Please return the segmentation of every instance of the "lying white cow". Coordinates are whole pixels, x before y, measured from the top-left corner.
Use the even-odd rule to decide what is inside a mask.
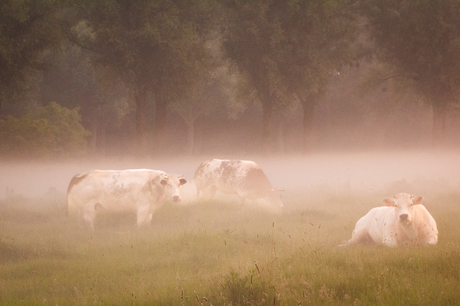
[[[351,238],[346,244],[365,243],[371,243],[382,244],[388,246],[413,245],[435,245],[438,240],[438,232],[435,220],[421,203],[424,197],[401,193],[390,199],[385,199],[384,202],[387,206],[373,208],[357,222]]]
[[[272,187],[270,182],[260,167],[254,161],[234,160],[226,160],[215,159],[202,163],[195,172],[194,179],[197,190],[197,196],[208,200],[213,198],[217,191],[227,194],[237,194],[244,203],[245,199],[256,201],[261,200],[273,205],[283,207],[280,195],[280,190]]]
[[[175,202],[182,201],[179,192],[179,187],[187,182],[180,176],[173,174],[167,174],[162,171],[142,169],[136,169],[134,170],[93,170],[73,177],[68,187],[67,194],[67,213],[73,209],[77,210],[80,219],[85,221],[92,228],[94,228],[94,219],[97,207],[102,207],[108,211],[112,212],[137,211],[137,222],[138,226],[149,224],[152,218],[152,214],[160,207],[167,198],[171,198]]]

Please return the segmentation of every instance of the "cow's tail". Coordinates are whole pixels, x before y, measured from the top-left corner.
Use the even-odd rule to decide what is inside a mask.
[[[73,187],[74,186],[76,185],[88,175],[86,174],[87,173],[79,175],[81,174],[74,175],[69,184],[68,188],[67,188],[66,207],[66,216],[69,216],[69,199],[70,193]]]

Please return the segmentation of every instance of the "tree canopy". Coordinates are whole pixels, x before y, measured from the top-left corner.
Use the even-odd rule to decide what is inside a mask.
[[[50,102],[47,106],[37,108],[35,112],[30,112],[18,119],[9,116],[6,120],[0,120],[0,141],[2,145],[0,148],[0,153],[5,156],[18,157],[49,157],[72,156],[81,156],[89,150],[87,139],[90,134],[80,123],[81,119],[78,109],[67,109],[54,102]]]
[[[375,43],[376,51],[380,60],[394,68],[396,75],[410,80],[418,91],[424,95],[427,101],[433,107],[433,140],[435,144],[441,142],[444,136],[446,111],[450,104],[457,103],[460,84],[460,33],[460,2],[456,0],[432,0],[411,1],[376,0],[367,2],[363,5],[364,15],[368,20],[370,35]]]
[[[339,1],[298,1],[294,0],[288,1],[273,0],[269,1],[247,1],[227,0],[226,5],[228,19],[223,27],[224,31],[223,43],[226,54],[236,65],[247,79],[251,87],[255,89],[262,104],[264,116],[263,125],[263,144],[265,151],[269,151],[271,134],[271,115],[274,107],[282,107],[290,102],[295,94],[305,108],[304,134],[308,134],[315,105],[326,89],[333,71],[349,58],[353,34],[353,16],[347,8],[348,3]]]
[[[94,34],[84,43],[95,52],[95,58],[96,62],[110,68],[124,80],[134,93],[136,108],[136,123],[138,142],[141,147],[145,147],[145,135],[146,125],[145,112],[150,94],[155,103],[155,129],[157,142],[161,142],[165,127],[166,121],[167,104],[182,97],[193,82],[195,76],[200,73],[204,73],[202,63],[209,57],[203,44],[212,24],[211,13],[214,1],[204,1],[192,2],[183,0],[165,1],[132,1],[128,0],[116,1],[107,0],[105,1],[87,1],[79,3],[81,18],[87,21]]]
[[[2,109],[7,101],[6,98],[13,93],[21,91],[25,82],[26,76],[31,73],[31,69],[43,69],[46,64],[42,61],[42,57],[43,52],[59,47],[64,36],[61,30],[61,18],[64,13],[62,9],[63,2],[55,0],[40,1],[28,0],[4,0],[0,2],[0,119],[3,115]]]
[[[239,138],[252,137],[248,142],[257,150],[267,153],[279,148],[279,139],[289,138],[305,151],[314,146],[312,141],[314,128],[331,123],[327,118],[338,109],[337,116],[342,116],[340,121],[359,125],[358,121],[346,117],[356,116],[355,108],[360,108],[362,118],[371,113],[377,116],[379,109],[392,109],[390,92],[402,84],[411,86],[404,91],[418,94],[400,95],[398,107],[411,117],[422,95],[426,110],[432,111],[432,120],[424,118],[424,135],[431,124],[433,143],[440,144],[445,134],[447,118],[458,105],[460,82],[460,2],[456,0],[372,0],[366,1],[344,0],[258,0],[250,1],[228,0],[219,1],[209,0],[192,1],[72,0],[61,1],[5,0],[0,3],[0,119],[6,119],[8,114],[19,117],[28,111],[37,112],[37,104],[47,105],[52,101],[69,108],[80,107],[83,125],[92,132],[93,140],[108,127],[113,128],[119,140],[134,139],[140,153],[145,154],[149,149],[161,151],[179,145],[184,152],[195,153],[195,132],[226,133],[235,127],[248,132]],[[381,70],[376,76],[386,75],[381,80],[393,79],[371,100],[352,94],[353,89],[369,68]],[[123,122],[129,122],[121,135],[117,128]],[[362,57],[362,45],[368,47],[368,57]],[[352,79],[341,82],[342,72]],[[285,124],[290,125],[290,131],[283,133]],[[334,126],[351,135],[351,130]],[[240,114],[237,120],[230,119],[236,113]],[[362,82],[370,87],[373,82]]]

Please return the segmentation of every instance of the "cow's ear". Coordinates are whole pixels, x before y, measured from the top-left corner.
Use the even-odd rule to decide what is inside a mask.
[[[160,183],[164,188],[166,186],[168,182],[167,183],[167,179],[162,179],[160,182]]]
[[[386,206],[391,207],[395,205],[395,201],[392,199],[385,199],[383,200],[386,205]]]
[[[423,197],[421,196],[412,196],[412,200],[414,205],[421,204],[421,203],[423,199]]]
[[[181,186],[182,185],[183,185],[187,183],[187,181],[183,178],[182,177],[179,181]]]

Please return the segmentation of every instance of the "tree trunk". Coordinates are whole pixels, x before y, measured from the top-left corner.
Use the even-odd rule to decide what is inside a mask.
[[[195,150],[195,121],[189,120],[191,121],[187,121],[187,151],[189,155],[193,155]]]
[[[444,141],[445,131],[446,120],[447,106],[446,104],[436,104],[436,103],[432,105],[433,111],[433,115],[432,136],[433,146],[438,147],[442,145]]]
[[[98,149],[98,153],[103,156],[107,155],[106,154],[106,150],[107,134],[107,126],[104,124],[103,124],[99,126],[98,145],[97,144]]]
[[[266,99],[263,99],[262,104],[263,111],[262,134],[262,149],[264,154],[268,154],[269,153],[271,149],[272,131],[272,108],[271,97],[267,97]]]
[[[97,152],[98,129],[98,120],[95,119],[97,118],[94,118],[91,123],[91,135],[89,143],[90,148],[94,154],[95,153]]]
[[[165,139],[167,112],[167,105],[160,95],[158,95],[155,100],[155,120],[154,139],[155,145],[153,149],[155,153],[160,153],[165,144]]]
[[[313,144],[314,133],[313,129],[315,105],[314,101],[309,100],[304,98],[301,102],[303,109],[303,137],[302,152],[305,154],[312,150]]]
[[[195,124],[197,120],[201,115],[201,111],[197,111],[193,113],[191,112],[185,114],[182,112],[177,112],[182,119],[183,119],[186,124],[187,128],[187,145],[186,150],[189,155],[193,155],[195,152]]]
[[[146,154],[146,117],[145,117],[147,102],[147,90],[145,87],[141,86],[136,93],[135,97],[136,109],[136,140],[137,154],[142,155]]]
[[[275,152],[280,154],[285,153],[284,132],[284,126],[285,118],[283,114],[275,114],[272,118],[273,137],[274,147]]]

